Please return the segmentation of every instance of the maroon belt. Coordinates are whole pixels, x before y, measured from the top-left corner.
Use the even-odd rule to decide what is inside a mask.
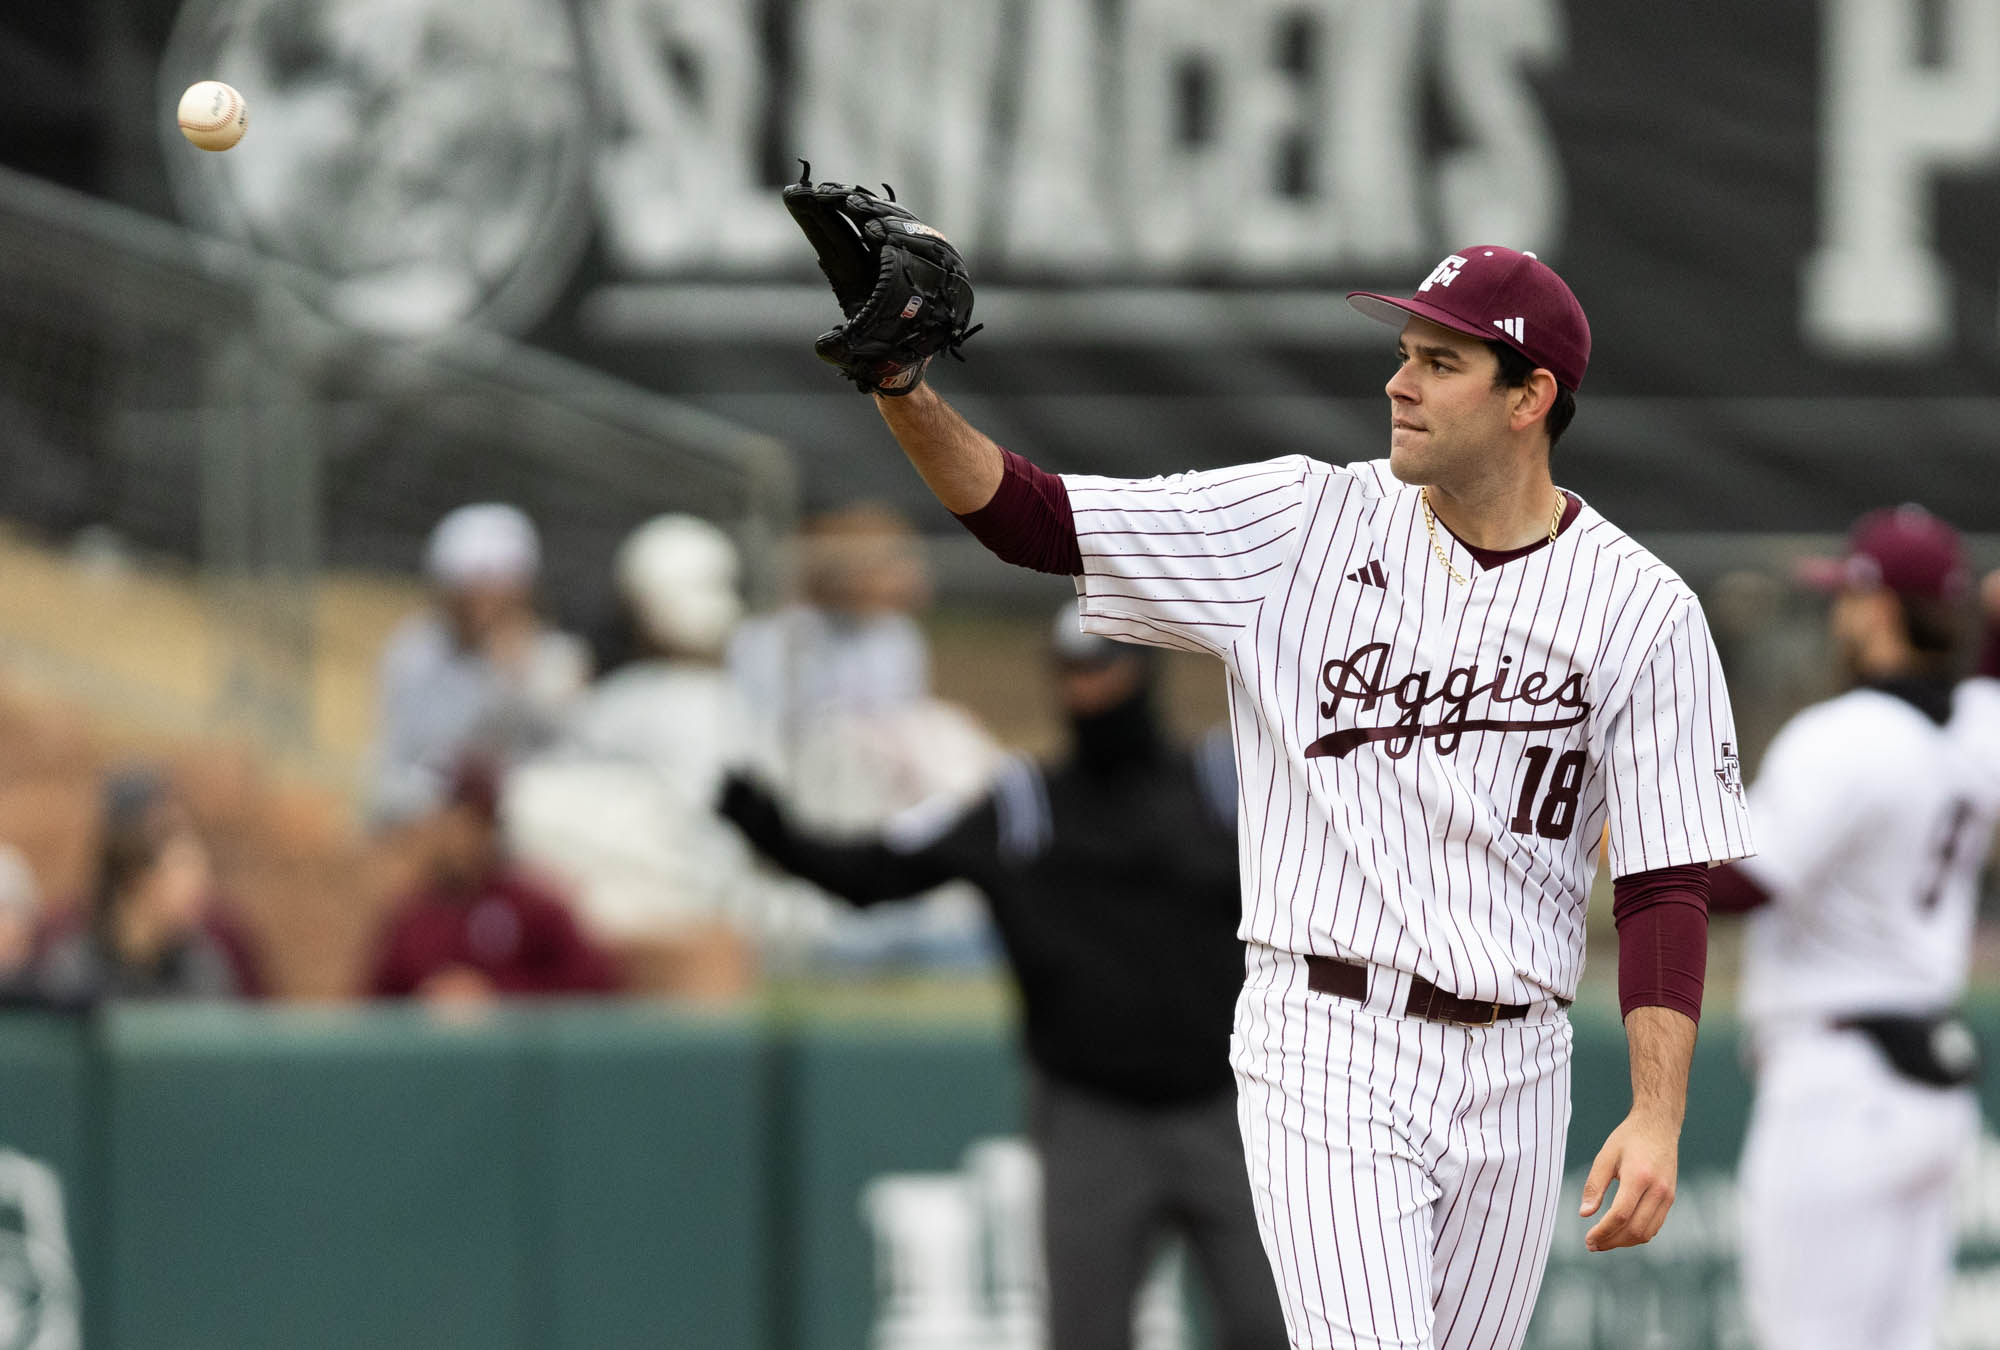
[[[1421,977],[1413,975],[1403,1014],[1426,1020],[1472,1026],[1490,1025],[1496,1021],[1518,1019],[1526,1015],[1529,1005],[1469,1000],[1444,991]],[[1307,955],[1308,986],[1313,991],[1362,1002],[1367,999],[1368,967],[1361,963],[1315,955]]]

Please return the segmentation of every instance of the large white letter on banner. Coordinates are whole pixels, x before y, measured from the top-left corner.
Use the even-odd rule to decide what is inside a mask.
[[[1170,274],[1194,266],[1226,265],[1234,242],[1229,222],[1254,209],[1253,179],[1258,167],[1239,143],[1239,119],[1251,67],[1258,55],[1252,25],[1239,14],[1220,22],[1210,0],[1139,0],[1126,5],[1117,47],[1122,98],[1122,220],[1129,230],[1132,248],[1142,266]]]
[[[1343,0],[1330,16],[1320,170],[1340,262],[1376,268],[1408,268],[1432,259],[1441,245],[1426,227],[1424,205],[1429,169],[1420,131],[1425,70],[1421,41],[1425,6],[1404,0]]]
[[[1109,219],[1110,196],[1105,186],[1114,181],[1110,156],[1113,83],[1106,68],[1105,45],[1094,0],[1027,0],[1016,110],[1017,129],[1008,148],[1010,190],[1001,194],[1007,213],[1002,225],[1005,256],[1010,263],[1027,271],[1056,270],[1087,274],[1100,269],[1116,255]]]
[[[988,206],[980,197],[992,180],[992,117],[1002,5],[999,0],[800,0],[794,31],[794,97],[789,136],[822,179],[891,184],[921,217],[945,231],[969,255],[977,252]]]
[[[1553,140],[1525,74],[1561,59],[1566,41],[1554,0],[1449,0],[1445,10],[1442,87],[1459,131],[1471,147],[1447,154],[1439,162],[1440,223],[1446,247],[1488,240],[1539,253],[1553,252],[1560,242],[1564,183]]]
[[[1423,6],[1402,0],[1265,0],[1236,19],[1253,37],[1254,64],[1246,74],[1236,154],[1257,171],[1254,205],[1235,222],[1244,271],[1277,275],[1357,265],[1412,262],[1428,255],[1420,229],[1419,186],[1426,171],[1417,133],[1423,77],[1417,43]],[[1299,183],[1284,183],[1287,162],[1302,172]]]
[[[1355,262],[1422,257],[1417,204],[1425,168],[1416,134],[1421,83],[1416,44],[1422,7],[1407,0],[1242,0],[1218,23],[1211,0],[1132,0],[1119,38],[1124,183],[1121,212],[1140,262],[1163,271],[1205,267],[1238,275],[1277,275]],[[1301,181],[1287,183],[1286,158],[1303,170]]]
[[[757,183],[757,142],[765,110],[768,81],[747,5],[739,0],[594,0],[581,11],[612,124],[600,158],[597,179],[606,243],[619,267],[641,274],[720,266],[759,266],[797,253],[793,227],[774,194]]]
[[[1926,0],[1827,0],[1823,66],[1820,246],[1803,269],[1802,324],[1806,341],[1826,351],[1855,356],[1917,356],[1942,349],[1953,340],[1952,281],[1934,251],[1932,176],[1938,172],[2000,163],[2000,5],[1991,0],[1935,0],[1942,25],[1941,63],[1930,67],[1920,61],[1919,19]]]

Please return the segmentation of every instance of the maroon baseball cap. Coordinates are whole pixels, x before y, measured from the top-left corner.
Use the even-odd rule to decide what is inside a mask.
[[[1956,599],[1964,594],[1971,579],[1958,531],[1918,504],[1908,503],[1896,507],[1879,509],[1863,516],[1851,530],[1846,556],[1839,558],[1807,558],[1798,565],[1798,575],[1805,584],[1823,590],[1886,588],[1899,593],[1929,599]]]
[[[1495,245],[1477,245],[1454,252],[1438,264],[1407,300],[1369,292],[1351,292],[1347,299],[1355,309],[1373,319],[1400,327],[1411,314],[1482,340],[1499,340],[1554,376],[1559,384],[1573,392],[1579,388],[1588,362],[1591,342],[1589,327],[1581,305],[1561,278],[1533,254]]]

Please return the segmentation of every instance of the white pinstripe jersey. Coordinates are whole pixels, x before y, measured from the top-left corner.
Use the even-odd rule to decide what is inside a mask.
[[[1574,994],[1583,958],[1585,909],[1606,822],[1614,875],[1740,857],[1752,851],[1727,691],[1696,596],[1674,573],[1584,503],[1556,541],[1488,569],[1440,524],[1437,536],[1469,584],[1455,584],[1433,554],[1415,489],[1394,478],[1385,459],[1339,467],[1294,455],[1260,464],[1140,481],[1066,475],[1085,572],[1076,580],[1090,632],[1220,656],[1227,668],[1239,777],[1244,939],[1299,953],[1348,956],[1412,972],[1464,997],[1513,1003]]]
[[[1745,868],[1773,899],[1749,917],[1741,977],[1741,1011],[1752,1023],[1852,1014],[1934,1011],[1953,1004],[1963,992],[1970,962],[1979,878],[2000,814],[2000,682],[1982,677],[1958,686],[1949,723],[1939,727],[1910,703],[1880,690],[1860,688],[1800,711],[1773,739],[1751,792],[1766,850]]]

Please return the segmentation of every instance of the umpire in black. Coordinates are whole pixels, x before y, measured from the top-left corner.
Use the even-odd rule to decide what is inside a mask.
[[[1018,760],[999,777],[991,794],[960,814],[872,839],[832,841],[803,834],[764,791],[739,778],[726,786],[722,810],[774,864],[860,906],[911,896],[956,878],[972,881],[987,898],[1022,995],[1032,1137],[1042,1156],[1051,1350],[1124,1350],[1131,1342],[1134,1295],[1166,1234],[1182,1233],[1209,1292],[1217,1350],[1273,1350],[1286,1344],[1281,1310],[1255,1222],[1239,1133],[1227,1046],[1244,970],[1234,829],[1235,785],[1228,744],[1220,735],[1192,750],[1168,743],[1156,723],[1151,650],[1084,634],[1073,603],[1057,616],[1051,650],[1055,684],[1073,736],[1068,758],[1045,767]]]

